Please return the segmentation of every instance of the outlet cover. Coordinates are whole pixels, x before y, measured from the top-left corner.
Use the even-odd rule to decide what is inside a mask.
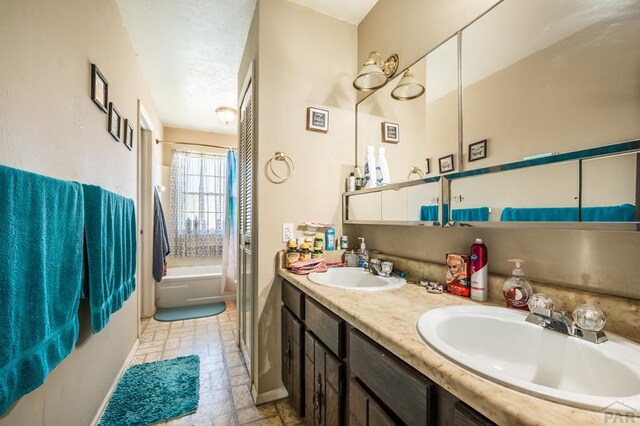
[[[291,223],[283,223],[282,228],[282,242],[287,242],[294,238],[293,236],[294,232],[294,225]]]

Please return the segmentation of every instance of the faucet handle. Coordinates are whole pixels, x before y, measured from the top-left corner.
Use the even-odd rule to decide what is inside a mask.
[[[577,307],[573,312],[574,321],[577,326],[584,330],[596,332],[601,331],[606,322],[606,317],[603,311],[599,308],[593,305],[588,304],[584,304]]]
[[[554,303],[550,297],[543,293],[534,293],[530,298],[527,303],[530,311],[533,312],[537,308],[541,308],[551,310],[552,312],[555,307]]]

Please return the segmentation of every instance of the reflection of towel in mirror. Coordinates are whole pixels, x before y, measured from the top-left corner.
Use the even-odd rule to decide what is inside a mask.
[[[170,252],[170,248],[167,229],[163,210],[158,192],[154,188],[154,222],[153,245],[153,263],[152,270],[154,279],[156,282],[160,282],[165,274],[166,257]]]

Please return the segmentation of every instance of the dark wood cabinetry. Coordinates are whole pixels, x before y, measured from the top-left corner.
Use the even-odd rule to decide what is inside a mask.
[[[304,385],[303,362],[303,327],[301,322],[287,307],[283,305],[282,310],[282,381],[289,394],[294,409],[299,417],[304,415],[303,392]]]
[[[344,367],[341,361],[328,350],[314,335],[307,331],[305,335],[305,425],[329,426],[342,424],[344,377]]]
[[[423,425],[462,426],[487,426],[493,423],[357,330],[348,324],[344,320],[288,282],[283,280],[282,293],[282,379],[299,416],[304,416],[305,425],[328,426],[339,426],[345,424],[356,426]]]

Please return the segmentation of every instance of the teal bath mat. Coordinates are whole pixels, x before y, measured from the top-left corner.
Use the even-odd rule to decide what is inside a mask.
[[[196,354],[172,359],[134,365],[127,370],[119,382],[99,422],[100,426],[146,425],[165,421],[192,413],[197,410],[199,398],[199,381],[200,359]]]
[[[222,302],[182,307],[166,308],[159,308],[154,316],[154,320],[165,322],[192,319],[217,315],[225,311],[227,305],[223,302]]]

